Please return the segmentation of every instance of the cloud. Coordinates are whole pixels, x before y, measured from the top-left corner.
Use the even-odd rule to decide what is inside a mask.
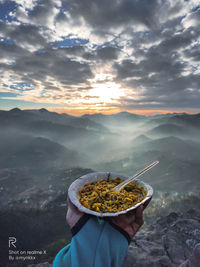
[[[14,15],[17,19],[18,20],[24,23],[28,23],[37,25],[45,27],[52,28],[53,26],[55,17],[59,14],[60,7],[61,3],[60,1],[46,0],[42,0],[44,1],[31,1],[29,5],[19,5],[16,9]],[[16,2],[20,3],[20,0]]]
[[[120,53],[120,49],[116,47],[112,47],[108,46],[107,47],[99,48],[96,49],[98,50],[90,51],[91,52],[86,51],[83,55],[83,56],[86,60],[97,61],[101,61],[105,62],[115,60],[117,59]]]
[[[104,60],[114,60],[118,58],[119,49],[114,47],[103,47],[105,48],[98,49],[97,52],[97,58]]]
[[[157,22],[155,22],[156,16],[155,16],[157,7],[158,9],[158,4],[156,0],[151,1],[151,4],[148,0],[140,1],[134,1],[126,0],[112,1],[112,4],[108,4],[106,0],[100,1],[94,1],[90,0],[82,1],[80,0],[70,1],[70,12],[75,19],[77,15],[81,15],[85,21],[89,24],[93,26],[93,28],[97,30],[101,29],[100,33],[104,33],[104,27],[108,32],[108,29],[112,29],[113,27],[124,26],[128,23],[142,24],[149,28]]]
[[[28,50],[36,50],[46,46],[47,44],[45,37],[42,35],[42,31],[41,28],[34,25],[28,24],[10,23],[0,22],[0,33],[2,37],[7,38],[11,40],[19,46],[20,46]]]
[[[183,20],[182,22],[184,27],[186,28],[193,27],[200,27],[200,8],[198,5],[198,8],[194,9],[196,10],[188,14],[187,15]]]
[[[25,57],[16,58],[15,64],[7,66],[7,70],[8,69],[23,76],[28,76],[33,79],[43,81],[45,82],[46,77],[50,76],[64,84],[74,84],[85,83],[87,79],[93,77],[90,67],[87,63],[82,63],[71,59],[67,56],[74,50],[75,54],[79,51],[79,53],[81,49],[75,49],[59,48],[57,49],[51,49],[37,53],[31,53]]]
[[[7,60],[9,61],[13,59],[14,61],[18,58],[20,58],[29,54],[30,53],[26,50],[13,43],[14,44],[6,44],[2,41],[1,43],[0,41],[0,58],[3,59]]]
[[[194,46],[189,48],[185,50],[184,51],[184,56],[197,62],[200,62],[200,59],[199,46],[197,45]]]
[[[169,0],[144,0],[140,1],[134,0],[114,0],[110,5],[104,0],[39,0],[14,0],[8,11],[0,20],[0,72],[2,80],[1,91],[16,94],[16,98],[32,101],[39,101],[63,104],[69,105],[69,109],[88,106],[97,107],[100,111],[100,105],[113,109],[136,109],[159,107],[159,110],[166,107],[175,108],[199,108],[198,100],[200,96],[200,58],[199,54],[200,44],[199,29],[200,13],[199,2],[194,0],[189,1],[179,0],[175,1]],[[111,99],[102,96],[102,92],[108,91],[112,87],[120,91],[120,97]],[[14,85],[21,83],[30,84],[31,91],[17,91]],[[2,86],[7,83],[8,87]]]
[[[200,73],[197,71],[200,57],[198,52],[199,48],[199,30],[193,26],[185,29],[177,26],[177,19],[173,19],[162,26],[166,26],[165,30],[161,29],[159,36],[160,40],[147,47],[146,37],[143,41],[144,48],[142,49],[135,46],[133,54],[136,58],[132,59],[128,59],[112,64],[116,72],[116,81],[123,83],[124,87],[129,88],[129,98],[124,97],[122,101],[123,105],[127,104],[127,107],[138,108],[142,106],[147,108],[151,106],[165,107],[169,106],[174,108],[184,106],[199,108],[200,106],[197,99],[200,99]],[[174,28],[176,24],[178,30],[170,33],[168,30],[170,23]],[[140,35],[140,42],[142,40],[143,35]],[[153,38],[149,37],[148,41]],[[133,41],[131,45],[135,45]],[[137,55],[139,55],[139,59],[137,59]],[[179,17],[179,22],[182,20]]]

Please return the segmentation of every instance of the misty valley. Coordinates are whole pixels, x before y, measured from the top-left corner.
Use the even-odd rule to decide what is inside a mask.
[[[111,115],[95,114],[78,117],[50,112],[45,109],[35,110],[21,110],[16,108],[9,111],[0,111],[0,224],[1,234],[0,243],[1,249],[0,253],[4,266],[8,266],[8,237],[13,236],[17,239],[17,245],[19,249],[43,249],[47,251],[47,255],[41,255],[36,262],[47,261],[51,262],[58,251],[71,240],[71,235],[65,219],[67,192],[69,186],[74,180],[83,175],[92,172],[105,171],[126,174],[131,176],[155,160],[159,160],[159,164],[141,177],[140,179],[150,184],[154,190],[154,195],[149,207],[144,211],[145,219],[144,229],[161,216],[174,212],[180,213],[191,209],[200,210],[200,204],[200,122],[200,114],[168,114],[149,116],[138,115],[125,112]],[[23,266],[23,262],[18,265]]]

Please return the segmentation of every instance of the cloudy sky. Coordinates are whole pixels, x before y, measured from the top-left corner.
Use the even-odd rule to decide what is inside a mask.
[[[199,0],[111,0],[22,0],[8,1],[0,0],[0,109],[23,108],[38,108],[45,107],[51,110],[73,114],[93,113],[97,112],[110,113],[125,111],[149,114],[167,112],[200,112],[200,5]]]

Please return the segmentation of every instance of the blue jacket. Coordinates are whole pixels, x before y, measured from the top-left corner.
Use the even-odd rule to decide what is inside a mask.
[[[75,226],[71,229],[72,233],[72,238],[71,243],[62,249],[56,256],[53,263],[53,267],[121,267],[123,263],[128,247],[130,241],[130,237],[126,231],[106,220],[100,219],[96,217],[84,214]]]

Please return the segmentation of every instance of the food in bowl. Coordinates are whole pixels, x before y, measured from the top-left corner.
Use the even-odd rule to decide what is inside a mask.
[[[126,210],[132,207],[143,200],[146,197],[147,193],[146,189],[142,185],[138,186],[138,182],[132,182],[127,185],[119,191],[112,191],[110,190],[123,181],[121,178],[118,177],[113,179],[102,179],[95,182],[86,183],[80,191],[79,189],[79,201],[82,205],[88,209],[98,212],[103,213],[109,212],[110,213],[120,212],[121,211]]]

